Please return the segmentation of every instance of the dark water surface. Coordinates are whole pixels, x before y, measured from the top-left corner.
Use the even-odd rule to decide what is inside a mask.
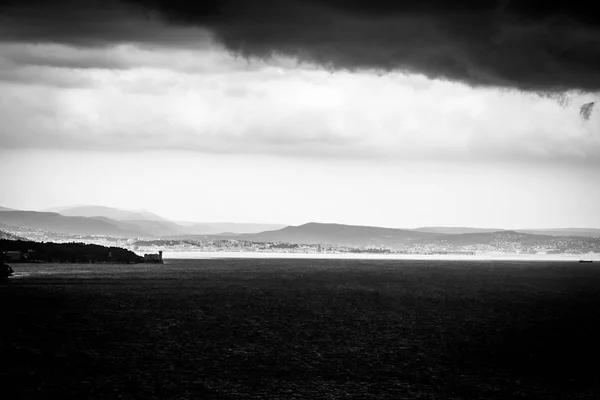
[[[165,265],[121,265],[13,264],[16,276],[0,287],[3,326],[0,330],[0,394],[3,398],[70,399],[417,399],[600,399],[600,293],[600,265],[569,262],[314,260],[290,259],[212,260],[167,260]]]

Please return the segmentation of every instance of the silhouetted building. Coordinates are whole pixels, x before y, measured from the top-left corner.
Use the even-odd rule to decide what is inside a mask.
[[[156,254],[144,254],[144,262],[161,263],[163,262],[162,255],[162,253],[164,252],[160,251]]]

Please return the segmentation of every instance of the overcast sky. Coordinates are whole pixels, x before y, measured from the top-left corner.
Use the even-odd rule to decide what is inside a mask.
[[[521,2],[407,2],[313,0],[209,1],[194,9],[187,1],[138,0],[73,2],[67,1],[0,1],[0,206],[35,210],[58,205],[91,204],[150,210],[172,219],[299,224],[314,221],[397,227],[448,225],[507,228],[600,227],[600,116],[595,110],[587,121],[579,116],[580,105],[597,99],[600,88],[600,28],[587,10],[571,4],[528,8]]]

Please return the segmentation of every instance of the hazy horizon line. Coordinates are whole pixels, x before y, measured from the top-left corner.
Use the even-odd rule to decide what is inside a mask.
[[[261,225],[279,225],[283,227],[297,227],[310,224],[333,225],[338,225],[368,228],[376,228],[406,230],[431,229],[477,229],[495,231],[525,231],[529,230],[536,231],[569,230],[600,230],[600,227],[571,226],[557,227],[540,227],[536,228],[530,227],[523,227],[519,228],[513,227],[496,227],[465,225],[447,225],[443,224],[437,225],[421,225],[414,227],[407,227],[389,226],[373,224],[362,224],[345,222],[326,222],[313,220],[306,222],[295,224],[276,222],[247,222],[225,221],[196,221],[165,217],[154,212],[144,208],[132,209],[101,205],[81,204],[76,205],[44,207],[38,210],[1,206],[15,211],[38,212],[51,212],[62,215],[60,212],[50,211],[43,211],[54,208],[96,207],[118,209],[116,210],[135,212],[147,212],[158,216],[162,218],[167,222],[177,223],[212,224],[227,224],[248,225],[252,224]],[[103,216],[66,216],[71,217],[94,218]],[[154,222],[162,222],[158,220]],[[113,219],[108,217],[104,218]]]

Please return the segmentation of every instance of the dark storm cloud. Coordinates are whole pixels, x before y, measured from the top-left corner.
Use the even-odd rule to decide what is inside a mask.
[[[33,0],[0,0],[0,42],[53,43],[90,48],[98,48],[120,44],[143,44],[149,46],[196,46],[200,43],[206,43],[206,38],[196,28],[191,35],[188,28],[173,26],[168,29],[148,11],[125,0]]]
[[[7,7],[0,37],[9,41],[50,41],[85,46],[96,46],[126,42],[165,45],[194,46],[193,31],[173,31],[174,27],[202,28],[211,31],[217,40],[230,50],[247,56],[267,58],[275,54],[283,54],[333,69],[367,69],[421,73],[429,77],[459,81],[476,86],[494,86],[535,91],[583,90],[588,92],[600,90],[600,23],[586,3],[573,1],[556,3],[545,1],[424,0],[402,1],[372,0],[213,0],[192,2],[188,0],[127,0],[122,2],[84,2],[62,1],[57,6],[50,1],[13,2],[19,6]],[[172,27],[168,29],[155,23],[158,17]]]

